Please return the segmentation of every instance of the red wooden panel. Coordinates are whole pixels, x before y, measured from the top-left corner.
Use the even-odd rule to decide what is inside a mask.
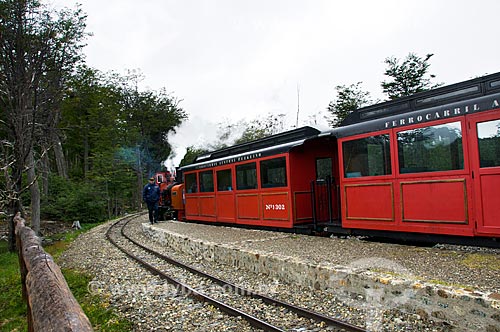
[[[258,194],[241,194],[236,196],[237,218],[244,219],[260,219],[259,198]]]
[[[196,196],[186,196],[186,202],[185,209],[186,216],[197,216],[199,215],[198,206],[198,197]]]
[[[220,221],[232,222],[235,221],[235,216],[236,214],[234,200],[234,196],[231,192],[231,194],[217,194],[217,220]]]
[[[490,227],[497,230],[500,230],[500,176],[497,174],[493,174],[491,175],[483,175],[480,177],[481,181],[481,193],[482,205],[483,227]]]
[[[468,219],[465,179],[458,179],[456,180],[447,180],[425,181],[405,182],[401,183],[402,217],[402,221],[407,222],[437,222],[460,223],[467,223]]]
[[[295,220],[299,222],[302,221],[312,221],[312,200],[310,191],[306,191],[302,192],[294,192],[294,201],[295,211],[294,209],[295,216]]]
[[[200,196],[199,199],[199,206],[200,216],[204,216],[215,217],[216,215],[216,211],[215,196]]]
[[[383,183],[381,184],[359,184],[345,185],[344,190],[344,196],[346,219],[369,220],[394,221],[394,201],[393,188],[391,183]]]
[[[291,207],[289,203],[288,195],[287,191],[283,193],[274,193],[262,194],[262,203],[263,219],[268,220],[279,220],[288,221],[290,217],[290,211]]]

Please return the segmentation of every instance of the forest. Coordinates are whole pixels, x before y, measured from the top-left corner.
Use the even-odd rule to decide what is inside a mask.
[[[83,54],[86,39],[91,37],[86,31],[86,15],[79,8],[56,11],[34,0],[16,1],[0,1],[0,133],[0,165],[3,175],[0,179],[1,220],[9,222],[9,240],[13,234],[12,216],[19,211],[30,221],[33,229],[38,232],[40,219],[88,222],[99,222],[140,208],[141,202],[140,194],[145,178],[161,168],[161,161],[166,159],[172,149],[165,138],[187,119],[187,114],[179,105],[179,100],[164,89],[139,91],[137,87],[142,78],[140,72],[130,71],[125,75],[105,73],[87,66]]]

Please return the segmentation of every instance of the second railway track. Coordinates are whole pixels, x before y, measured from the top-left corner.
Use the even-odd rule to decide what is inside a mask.
[[[174,285],[178,292],[183,294],[211,304],[227,314],[240,317],[256,328],[268,331],[318,331],[322,330],[335,331],[366,331],[366,330],[343,321],[283,302],[238,286],[175,260],[147,247],[127,235],[124,230],[128,223],[132,221],[134,217],[127,217],[113,224],[106,232],[107,239],[120,250],[154,274]]]

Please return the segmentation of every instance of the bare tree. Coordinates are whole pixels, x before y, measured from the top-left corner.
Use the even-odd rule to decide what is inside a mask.
[[[9,227],[9,250],[15,250],[13,216],[22,209],[20,194],[22,190],[22,175],[29,169],[28,176],[32,189],[32,214],[37,220],[31,219],[35,229],[39,227],[39,193],[38,185],[34,185],[36,181],[35,152],[42,144],[42,137],[51,137],[47,134],[54,126],[47,122],[60,93],[64,79],[71,71],[73,67],[81,58],[81,49],[84,45],[80,42],[84,39],[85,18],[80,9],[73,11],[66,9],[56,13],[35,0],[7,0],[0,3],[0,77],[0,107],[5,110],[3,126],[9,143],[4,151],[12,156],[5,156],[3,160],[8,160],[4,173],[9,194],[8,201]]]

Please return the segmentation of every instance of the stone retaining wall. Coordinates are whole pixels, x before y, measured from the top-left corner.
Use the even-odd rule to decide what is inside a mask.
[[[412,278],[403,267],[392,261],[381,258],[362,259],[345,266],[337,266],[329,263],[315,264],[294,257],[239,248],[237,244],[219,244],[190,238],[185,235],[175,233],[143,223],[143,231],[157,241],[178,251],[210,261],[214,261],[258,273],[264,274],[290,284],[298,284],[312,289],[331,291],[350,305],[375,309],[398,308],[419,316],[424,319],[428,318],[446,321],[462,329],[493,332],[500,332],[500,294],[486,294],[466,289],[460,289],[423,282]],[[366,270],[371,267],[376,268],[376,272]]]

